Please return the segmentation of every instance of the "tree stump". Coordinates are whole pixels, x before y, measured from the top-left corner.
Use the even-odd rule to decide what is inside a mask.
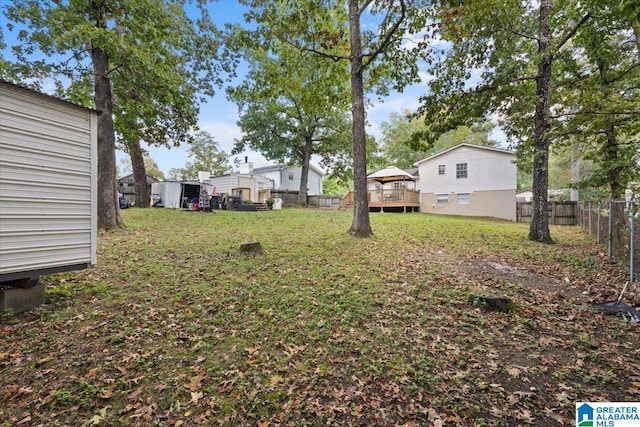
[[[500,296],[489,294],[474,294],[469,297],[469,302],[471,305],[481,307],[488,311],[495,311],[506,312],[513,311],[515,307],[513,303],[510,298],[504,296]]]
[[[260,256],[264,254],[263,249],[260,242],[256,241],[251,241],[253,242],[247,242],[240,245],[239,249],[241,253],[253,256]]]

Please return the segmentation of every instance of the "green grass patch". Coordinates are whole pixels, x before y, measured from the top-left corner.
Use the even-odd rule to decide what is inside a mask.
[[[429,425],[435,412],[448,425],[564,425],[573,418],[568,400],[629,400],[640,369],[634,351],[638,330],[583,309],[588,300],[581,292],[592,282],[615,284],[624,273],[601,257],[599,249],[577,227],[551,228],[557,244],[548,246],[527,240],[528,225],[496,220],[416,214],[370,214],[374,235],[371,239],[353,239],[347,232],[353,216],[349,213],[296,209],[262,212],[188,212],[166,209],[128,209],[122,213],[127,226],[120,231],[99,234],[98,264],[92,269],[45,277],[46,305],[29,313],[0,315],[4,343],[0,351],[0,392],[4,398],[0,418],[10,425]],[[468,302],[476,291],[506,295],[515,302],[510,313],[489,312]],[[256,240],[263,245],[263,256],[245,256],[238,251],[240,243]],[[610,348],[606,337],[616,337]]]

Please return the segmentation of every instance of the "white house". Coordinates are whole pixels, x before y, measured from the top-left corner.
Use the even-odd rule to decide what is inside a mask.
[[[463,143],[426,158],[416,163],[419,170],[419,182],[421,211],[431,213],[495,217],[516,221],[516,192],[517,182],[516,157],[513,152],[498,148]]]
[[[201,173],[200,181],[209,184],[211,194],[226,194],[232,196],[238,196],[245,200],[250,200],[257,203],[263,203],[270,197],[269,190],[271,187],[271,180],[262,174],[254,171],[252,163],[248,162],[241,165],[238,172],[234,172],[219,176],[213,176],[204,181]]]
[[[278,190],[299,191],[302,169],[300,166],[296,166],[281,164],[256,168],[252,172],[271,179],[271,189]],[[307,195],[319,195],[323,194],[323,188],[322,184],[324,175],[323,171],[310,163],[307,185]]]

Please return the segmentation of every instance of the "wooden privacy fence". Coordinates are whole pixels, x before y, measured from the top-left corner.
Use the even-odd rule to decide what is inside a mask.
[[[340,210],[341,196],[319,195],[313,195],[307,197],[307,205],[310,207],[314,207],[319,209],[336,210]]]
[[[579,225],[591,235],[595,237],[597,243],[606,246],[609,257],[629,267],[630,282],[636,281],[640,270],[640,237],[637,227],[640,206],[636,203],[623,200],[614,200],[603,202],[596,202],[590,201],[580,202],[578,212]]]
[[[578,224],[578,202],[549,202],[549,223],[555,225],[574,225]],[[533,214],[533,202],[516,202],[516,208],[517,222],[531,223]]]
[[[320,209],[335,210],[339,210],[341,198],[340,196],[319,195],[307,195],[307,206]],[[294,206],[298,204],[298,191],[280,190],[271,190],[270,194],[273,198],[277,197],[283,200],[283,206]]]

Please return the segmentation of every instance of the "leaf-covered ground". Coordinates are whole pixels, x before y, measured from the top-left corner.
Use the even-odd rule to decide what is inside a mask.
[[[0,315],[0,421],[6,426],[160,425],[292,426],[339,425],[373,426],[570,426],[576,401],[640,401],[640,327],[590,310],[590,304],[616,299],[627,276],[577,227],[552,227],[556,245],[541,245],[527,240],[528,225],[500,221],[415,214],[371,214],[375,237],[361,241],[347,235],[351,213],[291,209],[282,211],[194,213],[164,209],[123,211],[127,229],[99,235],[98,265],[93,269],[46,277],[46,305],[29,313]],[[491,312],[469,303],[473,293],[489,293],[507,296],[515,303],[511,313]],[[238,253],[239,244],[258,239],[264,248],[264,256],[252,257]],[[638,285],[629,286],[624,300],[640,306]]]

